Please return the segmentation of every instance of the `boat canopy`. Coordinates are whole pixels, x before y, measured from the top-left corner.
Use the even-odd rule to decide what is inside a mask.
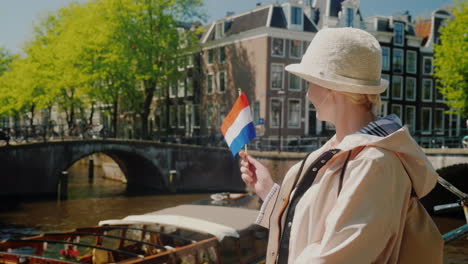
[[[203,205],[182,205],[173,207],[150,213],[141,215],[134,215],[128,216],[120,220],[108,220],[100,221],[98,225],[113,225],[146,224],[157,224],[174,226],[180,228],[191,230],[203,233],[208,233],[215,236],[220,242],[225,236],[239,238],[239,232],[250,227],[254,222],[258,214],[258,210],[230,207]]]

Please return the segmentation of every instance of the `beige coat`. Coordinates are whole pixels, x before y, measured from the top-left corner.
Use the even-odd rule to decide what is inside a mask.
[[[340,144],[335,146],[335,137],[308,157],[303,173],[310,164],[324,152],[332,148],[337,148],[342,150],[320,170],[313,184],[305,193],[297,205],[292,223],[288,264],[337,263],[398,263],[404,224],[410,204],[411,185],[412,183],[417,196],[421,198],[432,190],[437,180],[437,175],[427,158],[408,132],[408,128],[404,127],[386,137],[380,137],[363,134],[355,134],[345,137]],[[259,224],[270,229],[266,264],[276,263],[280,235],[283,228],[290,194],[294,192],[293,181],[300,167],[300,162],[289,170],[284,179],[281,188],[265,206],[265,213]],[[344,177],[342,189],[338,197],[339,175],[346,156],[346,151],[365,145],[374,145],[363,149],[354,159],[349,161]],[[435,259],[433,263],[442,263],[442,245],[439,259]],[[278,215],[282,215],[281,221]]]

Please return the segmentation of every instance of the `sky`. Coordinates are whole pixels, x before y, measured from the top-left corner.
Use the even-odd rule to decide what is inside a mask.
[[[31,38],[34,21],[58,9],[66,6],[72,1],[83,2],[88,0],[0,0],[0,46],[6,47],[11,53],[19,53],[24,42]],[[454,2],[454,0],[361,0],[360,3],[362,13],[364,17],[368,17],[376,15],[382,15],[387,16],[398,12],[402,13],[408,9],[413,17],[425,14],[430,14],[433,10]],[[208,22],[224,17],[229,10],[238,14],[253,9],[258,2],[264,5],[277,1],[274,0],[204,0],[205,4],[205,10],[208,16]],[[288,0],[278,0],[280,3]]]

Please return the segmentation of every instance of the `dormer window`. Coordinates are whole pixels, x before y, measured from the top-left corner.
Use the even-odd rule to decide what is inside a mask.
[[[222,22],[220,22],[215,25],[215,39],[219,39],[224,37],[224,23]]]
[[[393,41],[395,45],[403,46],[404,44],[404,25],[401,23],[394,23],[394,41]]]
[[[298,7],[291,7],[291,24],[296,25],[301,25],[302,23],[302,16],[303,16],[302,12],[302,8]]]
[[[354,10],[351,8],[347,8],[346,11],[346,26],[349,27],[353,27],[354,21]]]

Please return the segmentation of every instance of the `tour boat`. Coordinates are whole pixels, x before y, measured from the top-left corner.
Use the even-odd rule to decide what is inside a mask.
[[[128,216],[122,219],[101,221],[98,226],[77,229],[60,233],[46,233],[36,236],[19,239],[10,239],[0,242],[0,263],[42,263],[46,264],[85,263],[101,264],[106,263],[119,263],[132,264],[136,263],[173,264],[225,264],[234,263],[245,264],[264,263],[267,243],[267,230],[253,224],[258,214],[258,210],[222,206],[189,204],[177,206],[146,214]]]

